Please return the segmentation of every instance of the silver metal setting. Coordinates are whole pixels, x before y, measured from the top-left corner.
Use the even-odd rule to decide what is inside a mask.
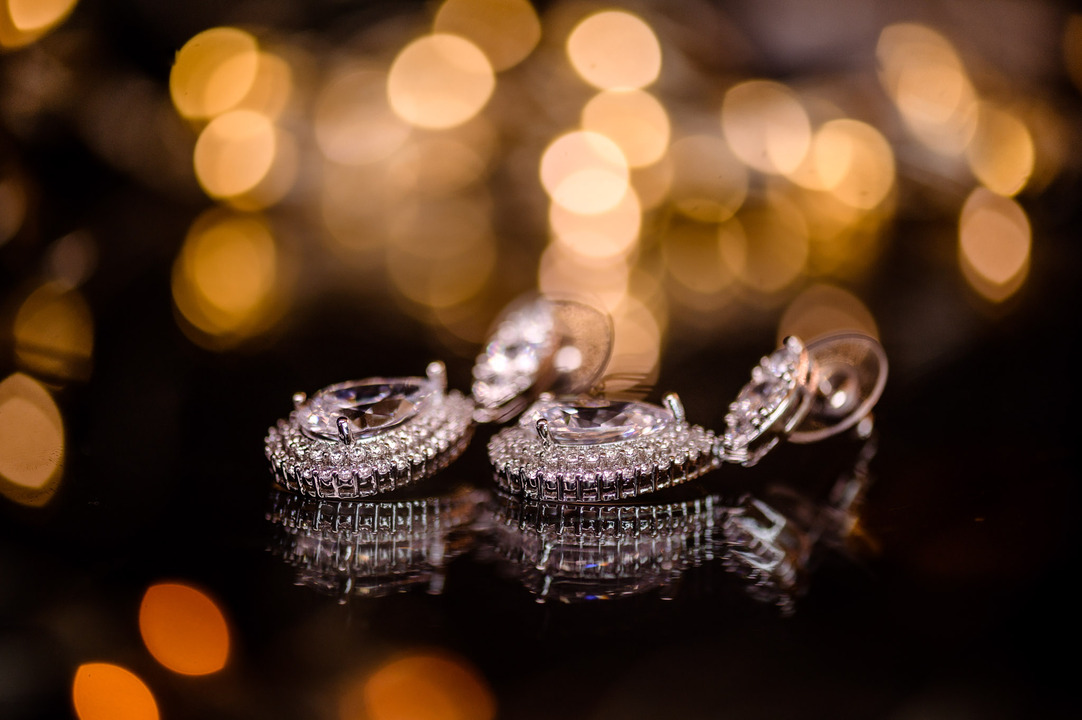
[[[473,402],[456,391],[444,392],[437,373],[430,373],[429,378],[375,378],[329,386],[308,398],[301,393],[294,394],[295,408],[288,416],[269,429],[265,441],[265,452],[278,482],[284,488],[315,498],[358,499],[401,488],[428,477],[454,460],[463,451],[472,435]],[[366,421],[363,413],[352,424],[343,414],[334,419],[336,438],[310,430],[312,416],[325,394],[352,385],[361,386],[377,384],[423,386],[427,394],[400,419],[392,416],[385,425],[364,430]]]
[[[519,424],[502,430],[490,440],[488,449],[498,485],[508,493],[532,499],[563,502],[612,502],[636,497],[688,481],[716,467],[717,460],[712,451],[716,438],[712,432],[687,422],[669,410],[646,403],[625,403],[637,406],[631,409],[668,418],[645,431],[623,433],[627,438],[594,443],[577,443],[557,434],[548,418],[532,419],[539,406],[571,411],[595,407],[600,401],[585,405],[578,401],[559,402],[543,399],[525,413]],[[622,428],[618,425],[606,430],[609,435],[620,434]]]
[[[762,358],[751,374],[751,380],[741,390],[726,416],[726,429],[714,447],[718,460],[752,466],[782,440],[803,443],[821,440],[856,426],[860,435],[866,438],[871,430],[871,411],[881,394],[886,382],[887,364],[885,352],[875,339],[859,334],[839,334],[819,338],[807,345],[796,336],[787,337],[776,351]]]

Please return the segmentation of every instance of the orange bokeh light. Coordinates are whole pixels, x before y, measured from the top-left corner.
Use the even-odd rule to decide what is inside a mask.
[[[495,716],[496,706],[490,689],[479,673],[464,660],[444,653],[420,653],[396,659],[386,663],[361,682],[348,686],[340,698],[339,711],[340,720],[357,720],[361,718],[372,720],[489,720]]]
[[[159,712],[152,693],[143,681],[133,673],[113,663],[84,663],[77,668],[72,687],[72,699],[76,714],[82,720],[158,720]]]
[[[139,610],[139,628],[147,649],[162,665],[175,672],[187,675],[203,675],[219,671],[225,666],[229,652],[229,633],[225,618],[217,605],[203,592],[187,585],[174,583],[160,583],[150,587],[145,594]]]

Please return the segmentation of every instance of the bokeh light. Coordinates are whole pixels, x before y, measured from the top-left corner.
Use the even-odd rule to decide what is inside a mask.
[[[246,93],[236,107],[240,109],[248,109],[273,118],[280,116],[287,107],[295,89],[295,81],[291,65],[286,59],[272,52],[262,50],[258,53],[255,75]]]
[[[1031,134],[1025,123],[1016,115],[989,102],[980,102],[979,107],[979,116],[976,133],[965,151],[972,172],[984,186],[1000,195],[1012,196],[1023,190],[1034,170],[1035,148]]]
[[[403,48],[394,61],[389,71],[387,90],[390,106],[406,122],[423,128],[444,129],[460,125],[478,114],[487,103],[495,87],[495,79],[492,67],[484,54],[476,45],[459,36],[439,33],[421,37]]]
[[[621,304],[628,293],[630,269],[622,258],[591,258],[567,249],[562,243],[553,243],[548,246],[541,256],[538,272],[538,287],[543,292],[558,296],[585,297],[600,308],[610,311]]]
[[[490,720],[496,716],[496,701],[485,679],[464,659],[442,652],[424,652],[407,655],[385,663],[369,675],[347,684],[339,698],[339,719],[346,720]]]
[[[157,720],[160,714],[153,695],[143,680],[129,670],[111,663],[95,662],[82,664],[77,668],[72,686],[72,700],[76,714],[80,720]]]
[[[893,152],[888,142],[876,129],[860,121],[849,119],[839,119],[825,123],[815,134],[813,151],[816,173],[822,184],[822,189],[830,191],[835,197],[847,205],[864,210],[874,208],[885,199],[895,183],[895,168]]]
[[[19,173],[8,167],[0,166],[0,248],[20,231],[26,216],[28,201],[25,184]]]
[[[543,153],[540,166],[541,183],[554,202],[573,212],[581,214],[593,214],[609,211],[619,203],[629,188],[629,172],[626,159],[617,144],[603,135],[586,131],[575,131],[563,135],[553,141]]]
[[[665,153],[670,140],[670,121],[664,106],[650,93],[639,90],[604,91],[593,97],[582,110],[581,121],[583,129],[603,135],[614,141],[622,151],[630,167],[635,168],[650,165],[658,161]]]
[[[882,31],[877,47],[881,81],[912,134],[931,150],[946,155],[957,155],[963,152],[972,138],[977,126],[977,95],[962,61],[953,45],[937,31],[919,24],[903,23],[889,26]]]
[[[270,177],[281,147],[279,133],[271,119],[260,113],[249,110],[235,110],[219,116],[209,123],[197,140],[194,156],[195,171],[200,184],[211,198],[238,198],[254,192]]]
[[[13,330],[16,360],[21,367],[38,375],[59,380],[86,379],[89,375],[94,342],[94,327],[91,311],[81,294],[58,282],[50,282],[42,285],[24,300],[16,314]]]
[[[0,47],[15,48],[30,44],[54,28],[69,16],[79,0],[0,0]]]
[[[879,331],[873,315],[863,302],[854,294],[838,286],[829,284],[814,284],[802,291],[787,306],[779,322],[777,336],[779,343],[786,336],[794,335],[807,341],[827,334],[849,331],[855,331],[878,339]]]
[[[195,219],[173,267],[172,289],[175,305],[187,324],[181,326],[197,331],[190,337],[211,349],[227,349],[268,329],[277,318],[283,301],[285,265],[279,260],[279,249],[269,226],[258,216],[233,214],[220,210],[212,210]]]
[[[488,58],[494,70],[501,71],[514,66],[527,57],[537,45],[541,37],[541,24],[533,5],[526,0],[446,0],[435,14],[434,27],[435,32],[461,36],[469,40],[482,50]]]
[[[491,206],[486,196],[462,196],[404,206],[391,221],[387,264],[394,287],[402,296],[424,307],[441,308],[465,302],[480,292],[491,278],[496,262],[496,244],[491,227]]]
[[[583,80],[599,89],[606,90],[644,88],[654,82],[660,74],[662,57],[660,44],[652,28],[638,16],[625,11],[611,10],[595,13],[582,20],[572,31],[567,40],[567,54],[573,67]]]
[[[0,494],[20,504],[37,507],[46,504],[54,495],[59,485],[65,452],[64,428],[60,411],[49,392],[39,383],[27,375],[16,373],[0,381]]]
[[[669,151],[673,166],[673,175],[670,190],[671,199],[678,211],[691,218],[704,222],[721,222],[733,216],[745,201],[749,180],[747,171],[734,157],[720,137],[708,135],[692,135],[675,141]]]
[[[371,163],[387,158],[402,146],[409,135],[411,126],[396,115],[390,106],[386,91],[387,77],[385,72],[361,66],[338,71],[323,87],[316,102],[314,121],[316,138],[320,149],[328,160],[347,165],[355,165]]]
[[[618,204],[606,212],[587,215],[575,213],[555,203],[551,205],[549,219],[554,238],[569,250],[594,258],[620,256],[628,252],[638,239],[642,217],[637,197],[633,190],[628,190]]]
[[[773,203],[742,210],[738,222],[730,221],[719,226],[718,236],[722,261],[743,285],[760,293],[769,295],[780,291],[798,278],[805,269],[810,250],[807,224],[800,212],[790,204],[775,198]]]
[[[737,84],[726,92],[721,109],[721,122],[726,140],[736,157],[753,169],[766,173],[790,173],[800,165],[809,149],[811,138],[811,125],[806,111],[794,92],[780,83],[764,80],[752,80]]]
[[[170,76],[170,93],[177,111],[184,117],[195,119],[212,118],[239,105],[253,87],[260,67],[260,56],[256,39],[244,30],[228,27],[219,27],[204,31],[191,38],[177,54]]]
[[[159,583],[149,587],[144,595],[139,612],[139,629],[145,645],[153,657],[165,667],[177,673],[187,675],[203,675],[219,671],[225,666],[229,655],[229,631],[224,615],[216,603],[203,592],[189,585],[174,583]]]
[[[990,301],[1000,302],[1014,294],[1024,284],[1030,266],[1031,236],[1030,224],[1024,210],[1013,200],[996,194],[985,188],[977,188],[970,194],[963,207],[959,224],[959,259],[964,276],[974,290]]]
[[[674,223],[667,231],[663,240],[662,248],[666,271],[675,284],[697,295],[693,304],[697,306],[711,306],[726,299],[725,291],[732,285],[734,279],[732,271],[721,260],[717,225],[686,221]],[[729,228],[726,232],[735,232],[739,224],[734,220],[735,228]],[[678,295],[686,299],[686,292]]]

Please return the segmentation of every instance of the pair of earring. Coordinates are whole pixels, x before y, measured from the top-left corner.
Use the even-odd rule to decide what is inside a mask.
[[[608,315],[575,300],[540,297],[514,304],[502,315],[475,365],[470,397],[448,388],[444,364],[431,362],[424,377],[377,377],[331,385],[312,395],[294,394],[294,410],[268,431],[264,450],[279,483],[287,489],[318,498],[359,499],[405,487],[431,476],[458,457],[468,444],[476,423],[503,422],[520,414],[519,422],[493,435],[488,448],[497,484],[506,492],[527,498],[563,502],[608,502],[624,500],[689,481],[727,462],[752,465],[783,439],[809,443],[870,421],[870,412],[886,383],[887,361],[882,347],[871,337],[850,334],[823,338],[807,345],[793,336],[760,362],[726,415],[726,429],[721,436],[688,421],[677,394],[666,394],[663,407],[646,402],[611,400],[590,391],[598,385],[611,354],[614,332]]]

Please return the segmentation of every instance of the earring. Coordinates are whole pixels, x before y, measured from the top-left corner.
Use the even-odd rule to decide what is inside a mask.
[[[726,416],[726,429],[714,450],[721,461],[751,466],[784,439],[797,443],[815,442],[857,426],[863,436],[870,434],[872,423],[871,411],[885,387],[888,365],[885,351],[876,340],[866,335],[853,333],[825,336],[806,345],[796,336],[786,337],[780,348],[762,359],[752,371],[751,381],[742,388]]]
[[[447,388],[447,370],[441,361],[429,363],[425,377],[377,377],[340,383],[321,389],[310,397],[300,392],[293,396],[294,410],[267,431],[265,453],[278,483],[286,489],[317,498],[358,499],[398,489],[425,479],[455,460],[469,443],[476,422],[500,421],[512,416],[540,392],[553,388],[561,392],[581,392],[594,384],[607,363],[612,344],[612,323],[602,312],[577,301],[537,297],[514,304],[501,316],[474,368],[474,384],[470,398]]]
[[[499,431],[487,446],[498,484],[506,492],[532,499],[563,502],[608,502],[631,498],[685,482],[717,466],[712,449],[716,439],[713,433],[686,421],[683,407],[676,393],[665,395],[665,408],[641,401],[615,401],[592,397],[564,401],[545,395],[523,414],[517,425]]]

